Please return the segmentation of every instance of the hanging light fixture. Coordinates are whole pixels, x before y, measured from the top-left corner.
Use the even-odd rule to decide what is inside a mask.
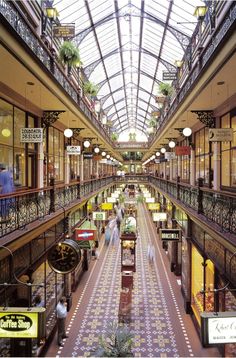
[[[172,140],[170,140],[168,144],[170,148],[174,148],[176,145],[176,143]]]
[[[100,154],[104,157],[106,156],[106,152],[104,151]]]
[[[64,130],[64,136],[68,138],[69,138],[73,136],[73,132],[72,129],[68,128]]]
[[[110,157],[109,153],[108,155],[107,153],[106,158],[109,159]]]
[[[156,153],[157,158],[159,155],[160,157],[160,152],[158,150]]]
[[[164,154],[166,151],[166,150],[163,146],[160,151],[162,151],[160,152]]]
[[[97,145],[94,149],[95,154],[96,153],[99,153],[100,151],[100,150],[98,146]]]
[[[192,132],[191,128],[187,127],[183,129],[183,134],[185,137],[189,137],[192,133]]]
[[[208,6],[196,6],[195,10],[193,15],[199,19],[197,20],[202,20],[206,14],[208,8],[206,7]]]
[[[89,140],[85,140],[83,144],[85,148],[89,148],[90,147],[90,143]]]

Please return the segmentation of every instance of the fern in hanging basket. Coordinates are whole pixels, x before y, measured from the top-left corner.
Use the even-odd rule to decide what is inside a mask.
[[[72,42],[68,41],[64,41],[59,50],[59,57],[61,62],[65,65],[72,66],[76,66],[78,67],[82,65],[82,63],[80,57],[79,50]]]
[[[111,140],[113,141],[117,141],[119,137],[118,133],[114,132],[111,134]]]
[[[89,94],[90,96],[95,97],[97,94],[99,89],[97,85],[92,82],[88,81],[83,84],[83,89],[85,93],[85,94]]]
[[[171,95],[173,92],[173,88],[169,83],[161,82],[159,85],[159,91],[162,95],[167,96],[171,96]]]

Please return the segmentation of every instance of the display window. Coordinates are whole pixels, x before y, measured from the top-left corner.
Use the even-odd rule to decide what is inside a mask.
[[[221,145],[221,163],[223,163],[223,165],[221,165],[221,182],[222,186],[236,186],[236,130],[236,108],[229,113],[225,114],[221,119],[221,128],[232,128],[233,130],[233,141],[229,142],[222,142]]]
[[[214,287],[214,266],[211,260],[205,260],[196,248],[196,247],[192,246],[192,262],[191,269],[192,267],[191,278],[191,306],[194,314],[200,326],[201,321],[200,316],[201,312],[205,311],[209,312],[214,311],[214,295],[213,291]]]

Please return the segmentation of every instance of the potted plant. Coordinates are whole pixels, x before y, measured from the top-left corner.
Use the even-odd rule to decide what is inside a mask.
[[[119,134],[115,132],[114,131],[111,135],[111,140],[113,141],[117,141],[119,137]]]
[[[105,334],[99,337],[98,347],[97,347],[91,352],[91,356],[96,357],[132,357],[134,356],[131,350],[133,341],[133,336],[130,332],[129,328],[123,325],[119,325],[113,322],[109,325]]]
[[[167,97],[171,96],[172,92],[173,92],[173,88],[172,87],[169,83],[161,82],[159,85],[159,93],[161,94],[156,97],[156,102],[164,104],[163,103],[165,102],[166,98]]]
[[[70,74],[71,67],[73,66],[77,66],[77,67],[81,66],[82,63],[80,57],[79,50],[72,42],[68,41],[64,41],[59,50],[59,58],[62,63],[63,64],[68,66],[68,74]]]
[[[99,89],[97,85],[90,81],[86,81],[83,85],[83,89],[85,93],[86,94],[90,95],[92,97],[96,97]]]

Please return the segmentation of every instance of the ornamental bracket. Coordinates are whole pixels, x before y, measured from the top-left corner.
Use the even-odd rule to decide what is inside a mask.
[[[66,112],[63,110],[56,110],[58,111],[52,110],[46,110],[44,111],[43,112],[42,121],[43,123],[43,127],[46,128],[50,127],[54,123],[58,120],[60,114]]]
[[[195,113],[196,113],[198,117],[198,120],[203,123],[206,127],[213,128],[215,127],[215,117],[213,115],[213,111],[211,110],[193,110],[190,112]]]

